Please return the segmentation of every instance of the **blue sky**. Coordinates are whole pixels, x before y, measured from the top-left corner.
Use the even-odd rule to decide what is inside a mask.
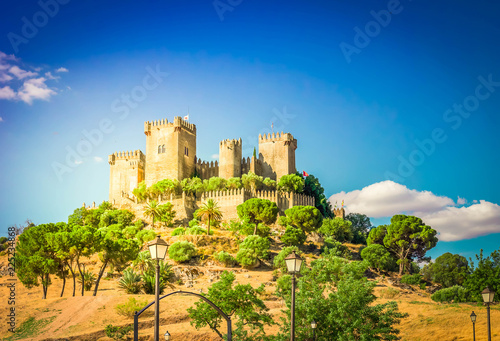
[[[327,193],[335,202],[344,199],[348,211],[369,214],[375,224],[386,223],[394,213],[416,214],[440,232],[441,241],[430,254],[434,257],[448,251],[473,257],[483,247],[488,254],[500,246],[499,128],[500,86],[500,5],[494,2],[418,1],[272,1],[108,1],[104,2],[64,0],[18,1],[2,5],[0,16],[0,204],[0,233],[4,233],[9,225],[21,224],[28,218],[37,223],[62,221],[84,202],[100,202],[108,197],[109,168],[106,157],[115,151],[145,149],[144,121],[190,114],[190,122],[198,126],[198,157],[212,161],[218,152],[219,140],[242,137],[246,157],[251,155],[259,133],[270,132],[272,121],[276,130],[291,132],[298,139],[297,168],[319,177]]]

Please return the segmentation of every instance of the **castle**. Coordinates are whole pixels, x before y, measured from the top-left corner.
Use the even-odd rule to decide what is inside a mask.
[[[196,158],[196,126],[176,116],[171,123],[166,119],[144,123],[144,132],[146,136],[146,154],[139,150],[124,152],[119,152],[109,155],[110,173],[109,202],[119,208],[127,208],[137,212],[141,210],[138,202],[132,194],[133,189],[137,187],[140,182],[144,181],[148,187],[163,179],[176,179],[180,181],[196,174],[203,180],[218,176],[224,178],[239,177],[250,172],[278,181],[282,176],[295,173],[295,151],[297,147],[297,140],[289,133],[278,133],[259,135],[258,156],[242,158],[242,138],[224,140],[219,143],[219,161],[202,161]],[[294,193],[282,194],[275,191],[257,191],[253,193],[244,189],[204,193],[201,198],[188,198],[185,194],[172,196],[163,200],[173,202],[179,219],[189,219],[196,208],[210,198],[217,201],[227,219],[236,218],[236,206],[253,197],[265,198],[276,202],[281,211],[296,205],[314,205],[314,198]]]

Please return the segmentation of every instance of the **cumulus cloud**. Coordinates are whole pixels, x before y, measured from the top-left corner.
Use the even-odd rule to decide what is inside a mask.
[[[3,122],[4,121],[2,117],[0,117],[0,122]]]
[[[23,101],[31,105],[34,99],[48,100],[51,96],[56,94],[56,92],[48,87],[45,83],[46,79],[43,77],[35,78],[25,81],[23,85],[18,92],[18,97]]]
[[[95,155],[94,160],[95,162],[99,162],[99,163],[103,161],[103,158],[96,156]]]
[[[75,165],[79,165],[83,163],[83,160],[75,160],[74,163]]]
[[[68,72],[70,71],[66,68],[62,67],[59,68],[55,71],[59,73],[62,72]]]
[[[46,72],[45,75],[46,78],[49,79],[53,80],[57,80],[61,78],[60,76],[56,76],[52,75],[52,73],[50,72]]]
[[[213,159],[218,159],[219,158],[219,154],[212,154],[211,157]]]
[[[0,99],[4,99],[11,100],[16,98],[16,94],[13,89],[9,86],[4,86],[6,87],[0,88]]]
[[[452,199],[445,196],[440,196],[428,191],[419,191],[410,189],[403,185],[390,181],[384,181],[350,192],[343,192],[332,195],[329,199],[331,203],[345,201],[346,212],[362,213],[373,218],[391,217],[396,214],[405,214],[419,216],[425,223],[438,231],[440,240],[447,241],[453,241],[472,238],[491,233],[500,232],[500,206],[483,200],[479,202],[475,200],[473,205],[469,206],[457,207],[466,204],[466,199],[458,197],[456,205]]]
[[[24,78],[37,76],[38,74],[34,72],[28,71],[22,69],[17,66],[13,66],[9,69],[9,73],[10,73],[15,76],[19,79],[24,79]]]
[[[5,83],[10,81],[14,78],[13,77],[4,72],[0,71],[0,82]]]

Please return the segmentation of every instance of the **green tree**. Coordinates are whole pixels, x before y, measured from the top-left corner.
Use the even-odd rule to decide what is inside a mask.
[[[179,187],[179,182],[176,180],[167,179],[163,179],[154,184],[148,188],[147,192],[149,193],[149,197],[153,198],[164,197],[169,198],[171,194],[175,194],[178,191]]]
[[[265,178],[263,181],[263,184],[267,190],[275,190],[277,189],[277,185],[276,181],[269,178]]]
[[[219,206],[218,205],[213,199],[208,199],[208,201],[201,206],[197,211],[197,216],[203,220],[207,220],[208,221],[207,228],[207,235],[210,235],[210,229],[211,221],[220,221],[222,218],[222,213]]]
[[[225,178],[217,177],[212,177],[203,181],[205,191],[219,191],[226,190],[227,188],[227,181]]]
[[[159,205],[159,210],[160,208],[161,215],[159,218],[160,221],[164,223],[165,227],[171,227],[175,218],[176,214],[176,212],[173,208],[173,204],[169,202],[164,203],[166,204]]]
[[[349,213],[345,218],[345,220],[350,221],[352,224],[351,228],[353,236],[352,242],[356,244],[362,244],[367,245],[366,239],[369,232],[372,227],[369,217],[363,214],[357,213]]]
[[[242,177],[242,183],[245,189],[251,190],[252,191],[260,190],[262,188],[263,184],[263,177],[257,175],[252,172],[248,172],[247,174],[243,174]]]
[[[384,239],[387,233],[387,229],[388,225],[381,225],[379,226],[371,229],[368,235],[367,241],[367,245],[376,244],[384,245]]]
[[[143,181],[139,183],[137,188],[136,188],[132,191],[133,195],[137,198],[139,202],[141,202],[149,198],[150,193],[149,192],[146,185],[145,181]]]
[[[100,237],[100,235],[96,233],[97,229],[90,225],[78,226],[80,225],[74,225],[70,233],[70,239],[72,243],[71,249],[74,254],[77,268],[80,275],[80,279],[82,280],[82,288],[81,293],[84,297],[84,288],[85,282],[84,271],[82,261],[82,257],[89,257],[96,252],[96,246],[100,243],[96,239]]]
[[[379,236],[384,235],[383,240],[383,245],[396,256],[399,267],[399,275],[402,275],[404,270],[408,268],[413,260],[425,260],[425,255],[427,251],[431,249],[436,245],[438,240],[436,236],[437,232],[429,226],[425,225],[420,218],[412,216],[400,215],[396,215],[391,218],[391,224],[387,226],[383,225],[371,230],[369,237],[369,245],[374,239],[378,241]],[[373,236],[377,236],[377,239],[371,237],[374,232]]]
[[[377,283],[368,281],[364,276],[367,265],[363,262],[349,262],[326,251],[324,257],[312,262],[311,269],[304,269],[303,274],[297,281],[296,302],[300,302],[296,307],[295,315],[296,335],[297,340],[306,340],[312,338],[312,331],[310,327],[311,320],[317,321],[316,335],[318,340],[339,340],[343,341],[370,340],[399,340],[398,331],[395,327],[407,314],[403,314],[398,311],[396,302],[390,302],[382,304],[375,304],[376,297],[372,292]],[[286,287],[278,288],[285,300],[287,307],[290,308],[290,291],[289,286],[290,280],[283,276],[282,284]],[[290,309],[285,310],[286,316],[283,320],[280,339],[288,338],[290,325]]]
[[[351,227],[352,223],[339,217],[331,219],[324,219],[319,232],[328,237],[332,237],[340,242],[349,242],[352,240],[353,236]]]
[[[321,226],[323,219],[321,213],[317,208],[310,206],[293,206],[285,211],[286,218],[282,219],[280,223],[285,223],[301,229],[305,232],[312,232],[317,230]]]
[[[221,275],[220,280],[212,285],[208,290],[206,297],[222,310],[225,314],[232,318],[235,328],[232,334],[240,340],[257,340],[264,336],[264,326],[273,324],[273,320],[260,296],[264,294],[265,290],[263,285],[255,289],[249,284],[234,284],[235,276],[232,272],[224,271]],[[223,332],[225,328],[225,321],[222,316],[205,301],[201,300],[195,303],[195,307],[188,308],[189,317],[191,318],[191,325],[198,329],[208,326],[222,338],[225,339]]]
[[[163,213],[163,212],[161,207],[156,200],[151,200],[143,207],[144,211],[144,215],[152,218],[152,227],[154,230],[154,225],[155,221],[160,219]]]
[[[293,227],[294,226],[287,226],[285,230],[285,232],[280,238],[283,243],[289,246],[297,246],[301,245],[306,241],[307,237],[305,233],[302,229]]]
[[[270,201],[265,199],[252,198],[237,206],[237,212],[240,219],[244,219],[246,217],[251,223],[255,224],[254,235],[257,234],[258,223],[268,224],[272,224],[276,221],[279,210],[276,203]]]
[[[308,175],[305,179],[304,185],[303,194],[314,197],[315,199],[315,207],[319,209],[324,218],[331,218],[334,216],[331,207],[331,205],[326,197],[324,193],[324,189],[321,185],[319,181],[316,177],[312,175]],[[303,175],[297,172],[297,175],[301,176]]]
[[[270,243],[268,238],[264,238],[256,235],[252,235],[246,237],[243,242],[239,246],[239,250],[236,256],[236,260],[244,267],[249,267],[255,264],[259,259],[263,259],[268,258],[269,254]]]
[[[462,285],[469,274],[469,266],[466,258],[457,254],[452,254],[448,252],[436,258],[435,262],[427,264],[421,271],[424,279],[438,283],[439,283],[444,287],[451,287],[457,285]]]
[[[368,262],[369,266],[376,269],[380,270],[393,271],[397,268],[396,261],[393,256],[383,245],[377,244],[372,244],[362,249],[361,254],[362,259]]]
[[[242,183],[241,178],[237,177],[233,177],[228,179],[226,185],[227,189],[239,189],[243,188],[243,184]]]
[[[205,187],[201,179],[197,177],[192,177],[194,178],[186,178],[181,181],[181,187],[183,191],[187,194],[193,195],[196,197],[201,193],[205,192]]]
[[[483,251],[481,248],[480,254],[476,255],[477,267],[471,259],[469,258],[471,274],[466,279],[463,286],[468,290],[473,300],[479,302],[483,302],[481,293],[487,286],[496,293],[495,298],[498,300],[497,296],[500,291],[500,250],[493,251],[486,259],[483,255]]]
[[[302,193],[303,191],[305,182],[304,179],[300,176],[296,174],[290,174],[288,175],[283,175],[280,179],[278,184],[277,187],[280,192],[282,192],[289,193],[287,192]]]

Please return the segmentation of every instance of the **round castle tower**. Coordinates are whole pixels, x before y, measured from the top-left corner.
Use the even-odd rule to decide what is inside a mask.
[[[241,138],[237,140],[235,139],[229,139],[221,141],[219,145],[219,177],[223,178],[228,179],[232,177],[241,177],[242,173],[241,165],[242,159],[242,142]]]

